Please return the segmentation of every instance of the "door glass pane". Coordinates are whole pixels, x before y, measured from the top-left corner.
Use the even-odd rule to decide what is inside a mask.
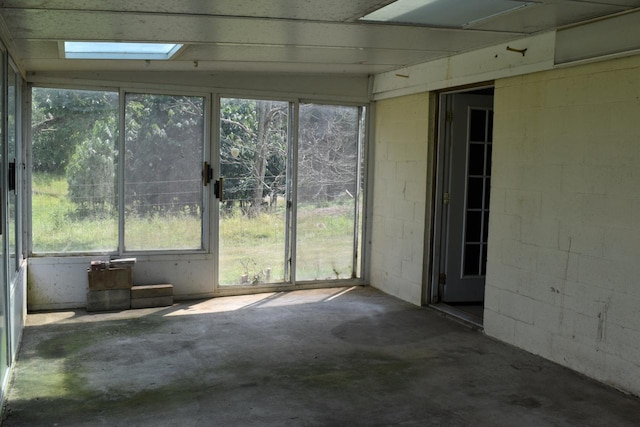
[[[484,182],[483,178],[468,178],[467,191],[467,209],[481,209],[483,201],[483,194]]]
[[[205,97],[127,93],[125,97],[125,113],[124,240],[125,251],[202,249],[203,245],[202,229],[203,205],[202,167],[204,160],[204,131]]]
[[[353,278],[355,224],[358,193],[357,188],[357,179],[359,160],[360,109],[356,107],[300,104],[299,126],[297,209],[296,280],[317,280]]]
[[[4,385],[7,372],[8,364],[8,323],[7,319],[8,309],[7,305],[8,287],[6,272],[6,263],[5,248],[6,238],[4,234],[0,240],[0,380]],[[4,109],[5,80],[4,71],[0,71],[0,108],[0,117],[4,118],[7,113]],[[4,145],[5,138],[3,126],[0,126],[0,162],[4,162]],[[2,53],[0,56],[0,70],[5,70],[6,54]],[[1,199],[7,196],[8,192],[3,189],[3,193]],[[0,208],[4,213],[4,206],[0,206]],[[5,230],[1,223],[0,226]]]
[[[469,167],[469,175],[474,176],[482,176],[484,172],[485,162],[484,156],[485,146],[484,144],[469,144],[469,157],[468,161]]]
[[[8,162],[13,163],[13,167],[9,169],[9,173],[13,175],[14,184],[18,184],[15,180],[17,172],[16,164],[17,152],[17,123],[18,104],[17,99],[18,95],[17,90],[17,75],[9,66],[8,85],[8,126],[7,130],[8,152]],[[8,188],[8,216],[9,264],[9,283],[12,283],[17,274],[18,263],[17,232],[17,201],[18,193],[16,187],[12,190]]]
[[[480,255],[481,257],[480,248],[481,246],[478,244],[465,244],[464,261],[464,276],[476,276],[480,274]]]
[[[471,211],[467,212],[466,225],[466,242],[479,243],[481,238],[482,216],[482,211]]]
[[[475,109],[471,109],[470,113],[469,134],[469,141],[485,141],[486,121],[486,114],[485,110]]]
[[[489,139],[491,136],[492,110],[472,109],[470,111],[467,146],[468,156],[466,175],[467,175],[464,243],[463,264],[463,276],[476,276],[485,274],[486,264],[486,244],[488,236],[489,200],[490,200],[491,146]]]
[[[32,95],[32,242],[34,252],[68,252],[113,251],[117,249],[117,210],[115,185],[116,173],[118,117],[118,96],[116,92],[39,88],[33,88]]]
[[[256,285],[286,281],[285,266],[287,202],[286,189],[287,185],[289,102],[284,102],[244,99],[220,99],[220,176],[224,178],[223,200],[220,205],[219,240],[219,284],[224,285]]]

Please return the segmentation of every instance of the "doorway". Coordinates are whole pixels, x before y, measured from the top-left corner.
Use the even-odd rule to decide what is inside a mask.
[[[440,105],[437,160],[435,234],[431,302],[441,309],[481,326],[483,317],[485,281],[487,258],[493,125],[493,88],[484,88],[472,91],[440,94]]]
[[[216,195],[219,202],[218,247],[218,285],[222,288],[289,286],[304,284],[353,281],[361,279],[363,195],[363,152],[366,109],[362,106],[231,98],[220,98],[219,178]]]

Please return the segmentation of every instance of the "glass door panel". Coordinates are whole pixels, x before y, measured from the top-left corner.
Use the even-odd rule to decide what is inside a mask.
[[[349,279],[357,276],[358,209],[360,193],[359,189],[361,125],[362,109],[358,107],[305,104],[301,104],[299,114],[298,177],[297,182],[296,281]]]
[[[4,384],[9,362],[8,351],[8,307],[7,303],[9,292],[9,288],[7,278],[7,265],[6,246],[8,246],[6,221],[4,224],[0,223],[0,231],[2,234],[0,241],[0,383]],[[6,93],[6,78],[5,74],[6,66],[6,53],[0,53],[0,92],[2,96],[0,99],[0,117],[5,118],[6,116],[4,97]],[[0,126],[0,166],[0,170],[6,171],[7,163],[6,137],[4,129],[4,126]],[[0,199],[5,201],[9,193],[4,185],[2,185],[2,193]],[[8,204],[3,202],[0,206],[2,213],[1,218],[6,218],[5,214]]]
[[[289,103],[285,102],[244,99],[232,99],[222,98],[220,102],[220,175],[223,179],[222,198],[220,204],[219,241],[219,285],[224,286],[238,285],[245,286],[284,282],[288,280],[286,255],[287,251],[287,173],[289,142]]]
[[[127,93],[125,98],[124,217],[124,245],[126,250],[199,250],[203,248],[203,203],[202,166],[204,161],[205,97],[194,96],[144,94]]]
[[[17,162],[18,134],[17,130],[18,118],[18,97],[17,74],[9,66],[8,81],[8,126],[7,130],[8,146],[8,167],[9,182],[8,191],[8,235],[9,263],[8,267],[9,273],[9,283],[12,283],[17,274],[19,260],[17,246],[18,242],[17,235],[18,230],[17,225],[17,202],[18,192],[16,187],[18,183],[16,179],[18,172]]]

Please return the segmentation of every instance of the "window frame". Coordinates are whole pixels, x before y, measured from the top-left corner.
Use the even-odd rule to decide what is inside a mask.
[[[208,254],[211,250],[210,215],[212,199],[211,194],[211,189],[203,188],[202,193],[201,236],[201,248],[195,249],[124,250],[124,163],[123,158],[119,158],[116,167],[116,183],[115,188],[118,194],[116,202],[118,210],[117,229],[117,248],[112,251],[41,251],[35,252],[33,242],[34,238],[32,224],[33,218],[32,189],[33,175],[33,158],[32,153],[33,135],[31,130],[33,89],[38,88],[46,89],[98,91],[112,92],[118,94],[118,136],[116,144],[119,153],[124,153],[125,141],[125,94],[129,93],[140,94],[203,97],[203,159],[210,163],[211,143],[212,94],[203,90],[183,90],[172,88],[164,88],[159,85],[153,89],[136,87],[100,85],[51,84],[45,83],[28,83],[25,96],[30,107],[26,111],[25,123],[29,123],[26,148],[28,155],[26,163],[27,170],[23,177],[26,182],[25,191],[28,195],[25,206],[28,213],[25,225],[28,231],[25,235],[27,241],[23,243],[23,248],[28,257],[68,257],[91,256],[108,256],[112,257],[133,256],[173,255],[197,255]]]
[[[203,158],[212,166],[214,179],[220,175],[218,166],[220,98],[284,101],[290,103],[290,137],[295,140],[290,146],[289,159],[292,163],[292,186],[297,186],[297,158],[299,115],[299,104],[357,107],[362,109],[364,122],[360,129],[364,139],[360,145],[360,172],[357,177],[363,181],[359,187],[362,195],[360,204],[361,218],[353,224],[359,228],[360,239],[354,241],[355,256],[359,261],[354,266],[357,270],[357,277],[334,280],[295,280],[296,233],[294,229],[297,216],[297,200],[293,199],[291,230],[287,238],[293,263],[288,275],[290,282],[273,285],[262,285],[251,288],[263,291],[271,289],[294,289],[326,283],[335,286],[341,283],[362,284],[369,280],[368,266],[370,261],[371,212],[372,206],[372,170],[374,126],[375,104],[363,99],[350,100],[329,95],[316,97],[269,91],[233,89],[198,85],[186,86],[164,82],[134,83],[118,80],[110,81],[70,80],[65,78],[44,79],[26,83],[23,101],[25,108],[23,115],[26,124],[23,135],[24,146],[23,151],[28,168],[23,176],[26,197],[23,197],[24,207],[23,249],[26,257],[43,258],[103,257],[134,256],[143,261],[208,259],[215,274],[211,277],[213,294],[220,295],[248,292],[234,286],[228,289],[219,285],[217,274],[219,270],[218,257],[219,230],[216,225],[219,220],[218,202],[213,193],[213,184],[203,190],[202,231],[202,249],[154,250],[124,250],[120,240],[124,238],[123,222],[118,219],[118,248],[114,251],[34,252],[32,229],[32,159],[31,110],[32,89],[36,87],[57,89],[109,91],[118,93],[118,150],[122,150],[124,142],[124,113],[125,93],[197,96],[204,97],[204,137]],[[120,161],[118,167],[118,216],[123,215],[123,192],[120,187],[124,185],[123,174],[124,162]]]
[[[124,209],[125,205],[125,159],[121,157],[118,166],[118,247],[119,255],[128,255],[179,254],[195,254],[210,253],[211,244],[210,233],[210,221],[211,197],[213,182],[206,186],[202,183],[201,239],[201,247],[197,249],[166,249],[144,250],[126,250],[124,245],[125,233]],[[149,90],[134,88],[121,88],[119,95],[119,124],[118,153],[125,153],[125,133],[126,95],[130,94],[203,97],[203,143],[202,152],[203,162],[211,163],[210,152],[211,148],[211,110],[212,98],[210,93],[195,91],[182,91],[157,89]],[[203,163],[199,166],[203,169]]]
[[[212,123],[217,129],[212,135],[211,151],[214,167],[214,179],[220,179],[220,167],[217,156],[220,150],[220,117],[222,99],[244,99],[289,102],[289,119],[290,123],[288,161],[291,175],[287,181],[292,205],[289,215],[286,237],[288,250],[285,257],[290,257],[290,263],[285,263],[285,273],[286,281],[282,283],[272,283],[249,288],[263,290],[293,287],[315,286],[319,284],[358,283],[366,283],[369,279],[367,267],[370,259],[369,238],[371,234],[372,180],[370,165],[374,155],[371,143],[374,127],[372,120],[375,104],[364,102],[322,98],[318,99],[303,97],[271,96],[244,91],[222,91],[213,93]],[[355,277],[332,280],[316,279],[298,279],[296,272],[298,234],[297,230],[298,208],[297,193],[298,181],[299,119],[300,107],[303,103],[321,106],[354,107],[358,109],[358,136],[357,147],[359,163],[357,166],[356,183],[361,200],[354,211],[353,244],[353,263],[352,267]],[[212,247],[215,276],[214,281],[214,293],[224,295],[233,295],[244,292],[247,287],[239,285],[226,286],[219,283],[219,257],[215,246],[219,244],[219,227],[212,229]],[[212,220],[216,225],[219,221],[219,208],[213,205]],[[216,198],[212,196],[212,202],[217,202]]]

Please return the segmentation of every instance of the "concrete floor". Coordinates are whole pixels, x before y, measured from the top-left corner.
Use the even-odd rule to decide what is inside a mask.
[[[133,310],[120,313],[88,314],[83,311],[30,314],[4,415],[4,426],[240,426],[263,425],[288,426],[310,425],[333,426],[359,425],[454,426],[637,426],[640,421],[640,400],[625,395],[530,354],[492,340],[428,309],[415,307],[369,288],[350,288],[241,296],[178,304],[170,308]]]

